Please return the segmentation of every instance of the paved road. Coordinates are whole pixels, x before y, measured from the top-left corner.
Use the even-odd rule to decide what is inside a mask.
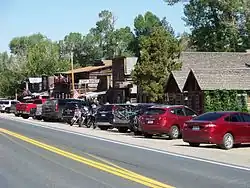
[[[0,188],[18,188],[42,188],[47,187],[70,188],[81,187],[92,188],[113,187],[117,188],[128,187],[170,187],[171,186],[179,188],[209,188],[213,187],[220,188],[224,187],[231,188],[250,188],[250,171],[241,170],[182,158],[117,144],[67,133],[60,132],[40,127],[28,125],[9,120],[0,119]],[[121,167],[130,171],[128,172],[123,169],[124,176],[115,171]],[[114,167],[107,173],[108,166]],[[99,165],[94,165],[93,161],[97,161]],[[132,172],[142,175],[142,177],[133,174]],[[101,164],[106,166],[101,168]],[[160,182],[165,185],[160,186]],[[157,182],[152,182],[157,179]]]

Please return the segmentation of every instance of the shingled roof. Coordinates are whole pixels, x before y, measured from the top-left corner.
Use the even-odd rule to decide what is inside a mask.
[[[229,90],[250,90],[250,68],[235,68],[231,69],[227,68],[228,69],[191,69],[188,78],[192,73],[196,79],[201,90],[215,90],[219,89],[220,90],[224,89]],[[184,90],[185,90],[186,85],[185,83]]]
[[[186,80],[189,73],[190,72],[186,70],[184,71],[173,71],[171,72],[173,77],[175,80],[180,91],[182,92],[183,90],[184,85]]]
[[[183,52],[181,55],[180,59],[182,62],[182,70],[189,70],[190,68],[194,69],[213,68],[219,68],[217,69],[224,68],[245,68],[246,64],[250,65],[250,53],[241,53],[221,52]]]

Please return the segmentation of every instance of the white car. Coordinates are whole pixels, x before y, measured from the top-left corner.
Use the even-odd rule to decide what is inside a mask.
[[[19,101],[13,100],[0,100],[0,111],[3,112],[10,112],[11,105],[16,103]]]

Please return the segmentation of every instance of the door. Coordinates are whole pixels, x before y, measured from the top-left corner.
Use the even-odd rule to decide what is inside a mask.
[[[186,121],[190,119],[189,117],[185,115],[184,108],[182,107],[178,108],[174,108],[173,110],[175,115],[177,115],[178,118],[177,119],[176,125],[177,123],[180,127],[182,133],[183,126]]]
[[[241,116],[244,121],[244,125],[245,135],[246,136],[245,139],[246,142],[250,142],[250,115],[246,113],[241,113]]]
[[[238,114],[233,114],[229,116],[224,119],[228,124],[225,125],[227,126],[224,132],[224,134],[229,131],[233,134],[235,142],[237,143],[241,143],[246,142],[247,132],[246,134],[247,128],[243,119],[240,114],[241,113],[236,113]]]
[[[187,120],[189,120],[197,116],[198,114],[192,110],[186,107],[184,107],[185,116],[187,117]]]

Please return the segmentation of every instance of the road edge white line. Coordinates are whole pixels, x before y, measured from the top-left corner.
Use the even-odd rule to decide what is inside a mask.
[[[9,117],[3,117],[3,119],[11,120],[17,122],[26,123],[34,126],[41,127],[57,131],[76,135],[99,140],[112,143],[126,146],[140,149],[153,152],[160,153],[166,155],[168,155],[185,159],[187,159],[202,162],[220,166],[224,167],[233,168],[238,170],[242,170],[250,172],[250,166],[249,168],[247,167],[230,164],[219,162],[201,158],[195,157],[190,156],[162,150],[158,149],[151,148],[149,147],[141,146],[120,141],[116,141],[114,140],[101,137],[92,135],[89,135],[85,133],[81,133],[64,129],[62,128],[58,128],[47,125],[43,125],[38,122],[33,122],[35,123],[23,121],[7,118]]]

